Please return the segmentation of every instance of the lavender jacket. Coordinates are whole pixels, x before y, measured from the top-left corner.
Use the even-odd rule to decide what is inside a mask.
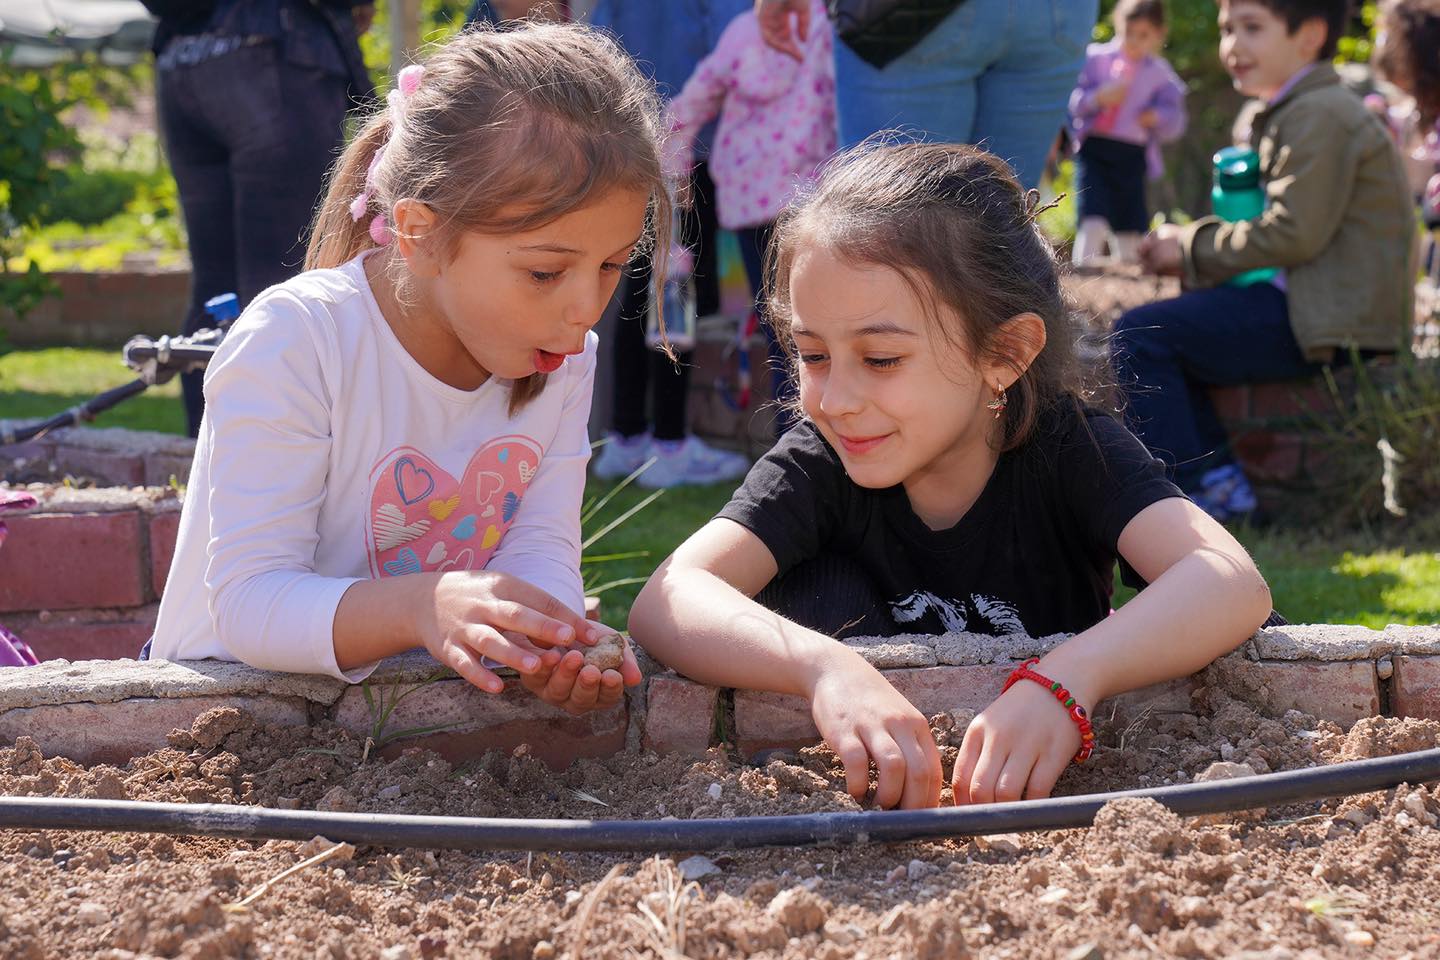
[[[1187,127],[1187,117],[1184,102],[1185,86],[1166,60],[1150,55],[1135,66],[1126,98],[1116,109],[1112,125],[1102,135],[1113,139],[1145,146],[1148,171],[1152,179],[1163,175],[1164,169],[1160,146],[1178,139]],[[1104,111],[1095,101],[1095,93],[1112,82],[1117,73],[1117,64],[1123,56],[1119,39],[1089,46],[1085,63],[1069,104],[1070,124],[1076,148],[1092,133],[1102,133],[1095,128]],[[1144,111],[1156,110],[1159,123],[1150,131],[1139,125],[1138,118]]]

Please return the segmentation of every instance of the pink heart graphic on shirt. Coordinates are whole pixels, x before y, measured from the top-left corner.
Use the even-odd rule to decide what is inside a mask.
[[[488,442],[471,457],[459,480],[428,456],[412,447],[397,448],[381,458],[371,472],[372,486],[367,523],[367,543],[372,577],[455,569],[483,569],[499,546],[518,512],[526,486],[537,470],[544,451],[530,437],[511,435]],[[496,505],[503,503],[507,509],[497,512]]]

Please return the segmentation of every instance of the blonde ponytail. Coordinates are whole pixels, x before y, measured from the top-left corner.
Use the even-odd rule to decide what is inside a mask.
[[[375,245],[369,233],[370,220],[375,211],[357,221],[351,215],[350,206],[355,197],[364,191],[367,172],[374,156],[388,141],[391,131],[390,115],[382,110],[371,116],[347,146],[332,168],[324,200],[318,209],[312,228],[305,261],[305,270],[335,268],[349,261],[363,251]]]

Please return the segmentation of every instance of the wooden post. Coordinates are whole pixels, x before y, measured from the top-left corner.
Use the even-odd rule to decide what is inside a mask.
[[[398,75],[399,71],[412,62],[413,55],[420,45],[420,0],[388,0],[391,8],[390,25],[391,61],[390,70],[392,77]]]

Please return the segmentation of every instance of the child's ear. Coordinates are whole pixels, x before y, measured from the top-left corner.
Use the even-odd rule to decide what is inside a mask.
[[[428,205],[415,199],[405,198],[395,204],[393,212],[395,241],[398,251],[416,275],[427,278],[438,276],[440,267],[438,245],[434,235],[438,222],[438,217]]]
[[[1317,61],[1328,37],[1329,25],[1325,17],[1315,16],[1302,21],[1297,28],[1296,36],[1301,52],[1308,61]]]
[[[1026,371],[1046,345],[1048,335],[1044,319],[1032,312],[1025,312],[1010,318],[997,331],[991,353],[995,358],[989,366],[994,368],[986,371],[986,382],[998,381],[1007,386],[1015,381]]]

